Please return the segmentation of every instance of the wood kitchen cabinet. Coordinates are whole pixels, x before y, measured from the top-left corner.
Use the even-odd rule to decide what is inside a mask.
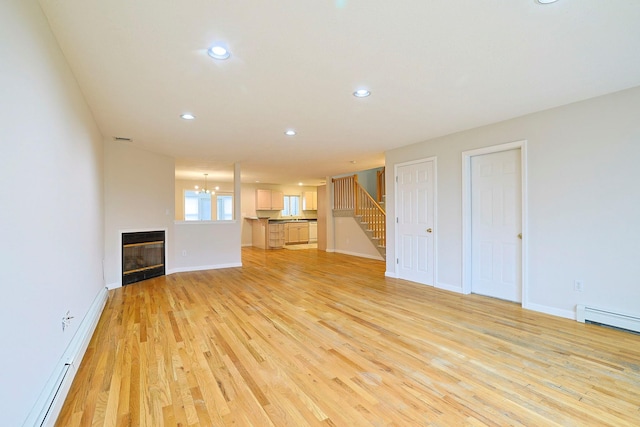
[[[308,192],[303,192],[303,210],[317,210],[317,192],[307,191]]]
[[[256,192],[256,210],[284,210],[284,195],[282,191],[275,190],[257,189]]]
[[[281,223],[271,223],[267,218],[251,218],[250,220],[252,224],[252,246],[263,249],[275,249],[282,248],[285,243],[285,224]]]
[[[285,240],[286,244],[308,243],[309,239],[309,224],[306,222],[295,223],[297,222],[285,223]]]
[[[268,227],[269,233],[268,240],[268,244],[269,248],[282,248],[285,243],[285,224],[279,223],[269,223]]]

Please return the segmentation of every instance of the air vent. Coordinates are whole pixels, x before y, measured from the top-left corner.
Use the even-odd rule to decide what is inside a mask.
[[[128,142],[132,142],[132,138],[125,137],[121,137],[115,136],[113,137],[114,141]]]

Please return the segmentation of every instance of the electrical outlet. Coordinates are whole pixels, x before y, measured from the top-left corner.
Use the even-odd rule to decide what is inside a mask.
[[[584,290],[584,282],[581,280],[575,280],[574,285],[574,290],[577,292],[583,292]]]

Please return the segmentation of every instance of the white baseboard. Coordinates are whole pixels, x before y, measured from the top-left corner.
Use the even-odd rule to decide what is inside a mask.
[[[396,278],[397,280],[398,276],[395,272],[391,271],[385,271],[384,275],[386,276],[384,277]]]
[[[437,282],[435,286],[435,288],[436,288],[456,293],[462,294],[463,292],[462,287],[448,284],[440,282]]]
[[[167,275],[184,272],[189,272],[206,270],[210,270],[228,268],[242,267],[242,262],[238,263],[233,263],[223,264],[209,265],[188,267],[174,268],[166,272]]]
[[[238,267],[242,267],[242,263],[229,263],[227,264],[221,264],[200,266],[188,267],[175,268],[166,270],[164,274],[168,275],[176,273],[209,270]],[[112,283],[105,286],[110,290],[122,287],[121,283]]]
[[[347,251],[337,250],[333,252],[347,255],[354,256],[371,259],[384,261],[384,260],[381,256],[377,256],[366,254],[359,253]]]
[[[122,287],[121,283],[110,283],[112,284],[107,284],[106,286],[108,290],[111,290]]]
[[[576,320],[576,314],[574,310],[564,310],[556,308],[533,303],[524,303],[523,308],[539,312],[569,319]]]
[[[53,426],[59,414],[77,371],[77,368],[82,360],[97,324],[108,299],[108,291],[106,287],[100,290],[82,321],[57,365],[56,369],[50,377],[31,412],[23,424],[23,427],[40,426]]]

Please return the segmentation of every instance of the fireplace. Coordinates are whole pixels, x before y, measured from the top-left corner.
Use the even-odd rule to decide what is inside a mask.
[[[122,286],[159,276],[165,275],[165,231],[148,231],[144,232],[138,232],[122,233]]]

